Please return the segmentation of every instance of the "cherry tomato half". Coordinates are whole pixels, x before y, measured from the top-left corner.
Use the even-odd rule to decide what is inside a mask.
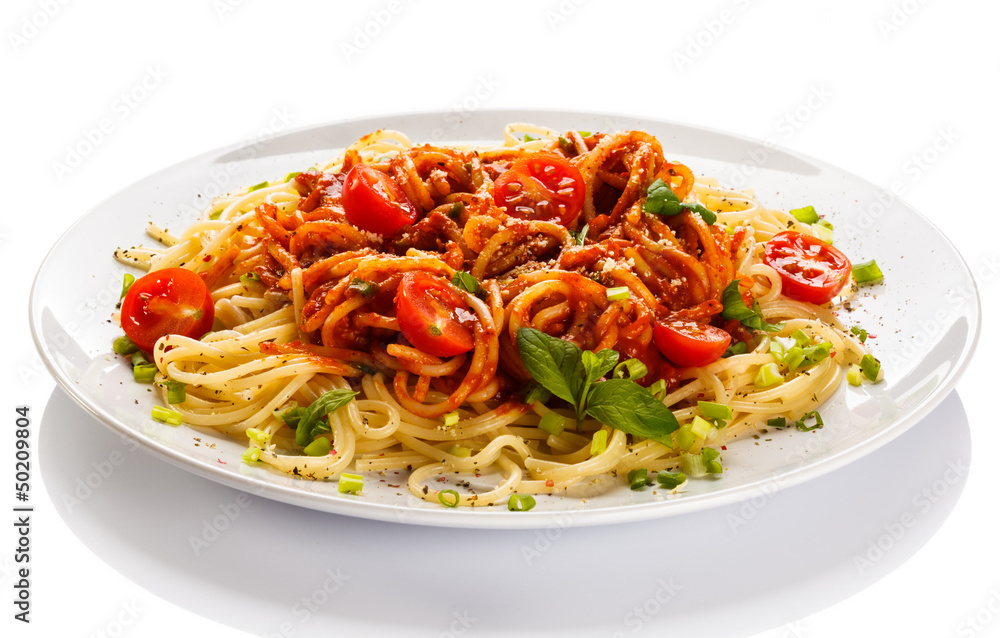
[[[189,270],[181,268],[172,268],[152,272],[136,280],[129,289],[121,303],[121,325],[127,336],[143,351],[151,352],[157,340],[166,334],[176,334],[192,338],[199,338],[211,329],[214,319],[214,306],[209,289],[200,276]]]
[[[393,235],[405,226],[413,223],[417,216],[417,209],[399,185],[388,175],[360,162],[350,169],[345,179],[342,194],[342,202],[347,219],[358,228],[383,235]]]
[[[563,157],[547,152],[537,152],[515,160],[508,171],[501,174],[494,183],[494,200],[499,207],[505,208],[508,214],[523,219],[546,221],[558,221],[565,226],[569,226],[582,210],[585,196],[585,187],[582,175],[575,165]]]
[[[782,281],[782,294],[791,299],[817,304],[825,304],[838,294],[848,280],[852,267],[848,258],[839,250],[817,238],[794,231],[785,231],[775,235],[765,246],[763,262],[777,271]]]
[[[473,325],[477,317],[458,293],[444,280],[423,272],[408,272],[403,277],[399,285],[395,302],[397,318],[404,337],[416,348],[428,354],[440,357],[450,357],[472,350],[475,344]]]
[[[680,366],[705,366],[717,360],[727,349],[731,341],[731,336],[722,329],[710,325],[687,321],[673,321],[669,322],[655,322],[654,327],[654,341],[666,359]]]

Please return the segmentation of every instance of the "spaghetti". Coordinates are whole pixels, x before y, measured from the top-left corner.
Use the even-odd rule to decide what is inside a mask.
[[[783,294],[787,274],[764,258],[765,247],[783,232],[813,238],[822,230],[789,213],[765,208],[748,192],[728,190],[665,158],[660,142],[645,132],[588,133],[511,124],[500,146],[415,146],[401,133],[383,130],[361,138],[332,163],[221,197],[196,222],[176,235],[152,225],[148,232],[166,247],[118,250],[119,260],[154,271],[180,267],[198,273],[211,292],[216,327],[199,339],[171,333],[157,340],[151,354],[165,403],[169,386],[184,385],[184,398],[171,406],[190,427],[213,429],[249,443],[247,460],[307,478],[327,479],[345,472],[409,471],[408,488],[415,497],[448,506],[495,504],[514,494],[558,493],[601,474],[677,470],[687,457],[780,418],[799,420],[832,395],[850,367],[869,354],[860,339],[838,323],[830,303],[812,303]],[[523,352],[525,330],[571,344],[590,361],[613,351],[613,361],[589,382],[596,387],[617,376],[657,395],[677,424],[651,438],[550,395],[544,379],[535,379]],[[452,472],[475,476],[495,470],[501,476],[490,489],[440,496],[433,479]],[[307,431],[297,425],[306,407],[335,394],[345,399]],[[712,420],[707,406],[729,406],[725,418]],[[856,286],[844,279],[836,287],[844,299]]]

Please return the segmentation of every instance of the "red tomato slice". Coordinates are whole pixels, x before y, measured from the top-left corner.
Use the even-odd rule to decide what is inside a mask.
[[[143,351],[151,352],[157,340],[166,334],[177,334],[192,338],[199,338],[211,329],[214,319],[214,306],[209,289],[200,276],[189,270],[181,268],[173,268],[152,272],[136,280],[129,289],[121,304],[121,325],[127,336]]]
[[[408,272],[403,277],[397,291],[396,302],[396,313],[403,335],[416,348],[428,354],[440,357],[450,357],[472,350],[475,345],[473,326],[477,317],[458,293],[444,280],[423,272]]]
[[[342,202],[347,219],[358,228],[383,235],[392,235],[415,221],[418,213],[416,208],[402,189],[390,176],[367,165],[359,163],[350,169],[345,179],[342,194]]]
[[[669,322],[655,322],[654,327],[654,340],[664,357],[681,366],[705,366],[717,360],[727,349],[731,341],[731,336],[722,329],[710,325],[687,321],[673,321]]]
[[[825,304],[838,294],[848,280],[852,267],[848,258],[839,250],[817,238],[794,231],[786,231],[777,234],[766,244],[763,259],[763,263],[775,269],[782,279],[782,294],[791,299],[817,304]]]
[[[505,208],[508,214],[523,219],[546,221],[557,221],[568,227],[582,210],[585,196],[585,187],[582,175],[575,165],[563,157],[547,152],[536,152],[515,160],[509,170],[500,175],[494,184],[494,199],[498,207]]]

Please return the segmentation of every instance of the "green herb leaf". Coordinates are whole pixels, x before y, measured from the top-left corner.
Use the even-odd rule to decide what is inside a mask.
[[[670,410],[647,390],[630,380],[612,379],[594,385],[589,395],[586,413],[610,427],[635,435],[654,440],[671,447],[673,443],[669,435],[680,427],[676,418]]]
[[[783,328],[783,324],[779,323],[771,324],[765,321],[761,310],[755,299],[753,309],[747,307],[743,301],[739,288],[739,280],[734,280],[724,289],[722,297],[723,309],[721,314],[723,318],[739,320],[744,325],[753,329],[769,332],[778,332]]]
[[[307,407],[302,410],[296,424],[296,431],[295,440],[296,444],[304,447],[313,441],[317,434],[330,431],[328,423],[321,424],[320,420],[348,403],[356,396],[358,392],[342,389],[337,389],[326,392]]]
[[[455,273],[452,279],[452,283],[457,287],[462,289],[472,294],[477,294],[480,289],[480,283],[473,275],[465,271],[460,271]]]
[[[518,330],[516,339],[519,352],[526,367],[534,380],[553,394],[576,406],[583,379],[582,350],[576,345],[532,328],[523,327]]]
[[[619,352],[609,349],[603,349],[597,352],[587,351],[582,352],[582,361],[585,378],[584,385],[589,386],[612,370],[618,362],[619,356]]]
[[[584,245],[586,240],[589,228],[589,224],[585,224],[580,230],[576,231],[568,231],[569,234],[574,241],[576,245]]]
[[[643,205],[643,212],[668,216],[673,216],[679,214],[685,210],[689,210],[699,213],[707,224],[714,224],[717,219],[717,215],[699,203],[684,203],[662,179],[656,179],[647,189],[647,198]]]

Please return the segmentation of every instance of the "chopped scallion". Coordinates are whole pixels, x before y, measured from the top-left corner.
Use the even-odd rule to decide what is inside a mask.
[[[167,388],[167,399],[169,404],[183,403],[186,399],[186,384],[173,380],[168,380],[166,384]]]
[[[261,449],[255,446],[251,446],[242,454],[242,460],[248,464],[253,463],[259,461],[261,453]]]
[[[705,463],[701,454],[682,453],[680,456],[680,463],[682,471],[688,476],[695,478],[703,477],[706,472]]]
[[[702,401],[698,401],[698,407],[702,414],[718,428],[723,427],[725,423],[733,419],[733,414],[730,407],[724,404]]]
[[[592,439],[590,450],[591,457],[601,454],[606,450],[608,431],[603,429],[595,432]]]
[[[363,476],[355,474],[341,473],[338,484],[338,492],[343,493],[359,494],[362,490],[363,486]]]
[[[647,373],[648,369],[642,361],[636,358],[632,358],[620,363],[614,368],[613,373],[614,378],[620,378],[636,379],[644,377]]]
[[[303,451],[306,455],[318,457],[327,455],[332,450],[332,444],[330,439],[322,436],[320,436],[304,447]]]
[[[220,219],[221,215],[224,211],[226,209],[219,209],[217,210],[212,212],[209,217],[210,220],[216,220]]]
[[[151,415],[153,419],[171,426],[177,427],[182,424],[182,415],[178,412],[159,406],[154,406],[151,411]]]
[[[823,427],[824,423],[818,412],[814,410],[807,413],[799,420],[795,422],[796,428],[801,431],[810,431],[821,428]],[[810,419],[814,419],[814,425],[810,426],[806,426],[805,422]]]
[[[302,171],[295,171],[287,174],[284,179],[284,183],[286,183],[290,181],[302,173]]]
[[[378,284],[367,282],[355,276],[350,282],[347,289],[355,291],[366,297],[371,297],[378,293],[379,289],[380,289]]]
[[[438,499],[440,503],[446,507],[451,508],[457,507],[460,502],[460,496],[456,490],[452,489],[447,489],[438,491]]]
[[[659,379],[648,387],[649,392],[654,395],[655,398],[662,401],[666,396],[666,382],[663,378]]]
[[[255,428],[247,428],[245,432],[246,436],[250,439],[257,442],[262,444],[267,443],[269,439],[269,435],[265,431]]]
[[[811,226],[816,237],[827,244],[833,244],[833,230],[822,224],[817,223]]]
[[[157,371],[157,367],[153,364],[146,363],[134,366],[133,369],[133,377],[135,382],[142,383],[151,383],[154,381]]]
[[[458,424],[460,419],[459,414],[457,410],[456,410],[443,415],[443,423],[445,427],[451,427]]]
[[[515,493],[510,496],[507,503],[509,511],[529,511],[537,504],[533,496],[526,494],[521,495]]]
[[[775,417],[766,421],[766,423],[769,427],[782,428],[787,427],[787,419],[784,417]]]
[[[860,366],[856,364],[851,364],[848,369],[846,376],[848,383],[852,386],[861,386],[864,378],[862,370]]]
[[[712,431],[714,426],[711,423],[699,416],[695,416],[691,424],[690,425],[692,434],[693,434],[700,439],[706,439]]]
[[[135,279],[134,275],[129,273],[125,273],[123,277],[123,284],[120,297],[120,300],[124,298],[133,283],[134,283]]]
[[[260,283],[261,279],[258,273],[251,271],[240,276],[240,280],[242,284],[249,285],[255,283]]]
[[[808,224],[813,224],[819,221],[819,216],[812,205],[790,210],[789,212],[797,221]]]
[[[554,412],[547,412],[542,416],[538,427],[552,436],[558,437],[563,433],[567,419]]]
[[[248,193],[268,187],[269,185],[268,181],[264,181],[255,185],[248,187]]]
[[[630,471],[627,476],[627,480],[631,490],[639,490],[647,486],[652,484],[652,480],[649,476],[646,468],[638,468]]]
[[[859,326],[852,326],[850,329],[851,334],[855,335],[861,343],[865,343],[868,337],[867,331]]]
[[[116,354],[123,355],[130,355],[136,353],[140,348],[126,335],[122,335],[113,341],[113,350]]]
[[[620,287],[608,288],[606,292],[608,301],[614,301],[627,300],[630,294],[627,286],[622,286]]]
[[[883,274],[874,259],[869,261],[856,264],[852,267],[852,275],[855,281],[860,284],[875,284],[880,283],[883,279]]]
[[[657,475],[657,481],[659,485],[666,489],[674,489],[686,482],[687,478],[683,472],[672,472],[660,471]]]
[[[781,382],[783,378],[776,363],[769,363],[762,365],[758,370],[753,380],[755,387],[768,387]]]
[[[461,458],[467,458],[471,456],[471,449],[467,447],[456,444],[450,447],[447,451],[448,454]]]
[[[871,354],[865,354],[862,359],[860,366],[864,377],[875,383],[878,379],[881,367],[880,361]]]
[[[682,451],[687,451],[691,449],[697,441],[697,438],[692,431],[690,425],[685,425],[676,431],[674,437],[674,441],[678,449]]]

